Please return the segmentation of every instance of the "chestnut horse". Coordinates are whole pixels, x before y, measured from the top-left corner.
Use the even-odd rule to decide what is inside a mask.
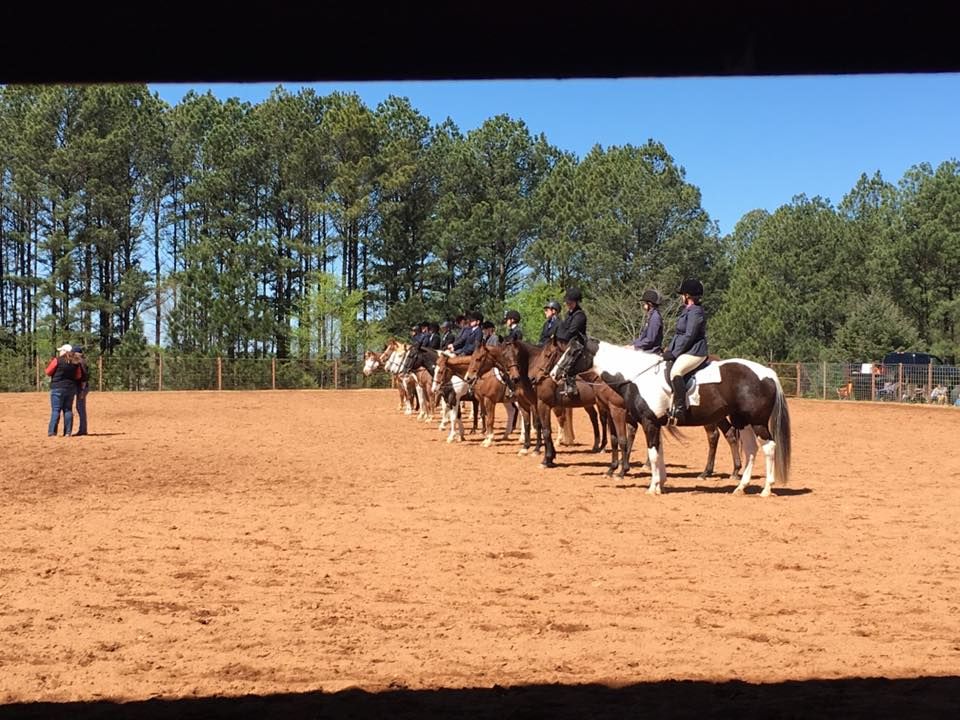
[[[593,452],[599,452],[606,446],[607,436],[607,416],[602,417],[602,430],[597,418],[597,398],[593,385],[578,378],[577,382],[578,396],[572,399],[561,397],[558,392],[560,386],[546,372],[541,372],[538,364],[543,348],[523,342],[512,341],[501,344],[501,361],[506,366],[511,378],[515,383],[528,382],[537,396],[537,409],[545,449],[542,465],[547,468],[555,467],[556,450],[553,443],[550,422],[550,409],[559,408],[562,412],[571,407],[583,407],[590,418],[594,432],[594,441]]]

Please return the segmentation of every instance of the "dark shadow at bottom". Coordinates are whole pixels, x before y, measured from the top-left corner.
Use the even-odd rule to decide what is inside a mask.
[[[233,697],[210,697],[118,703],[111,702],[35,703],[0,706],[0,718],[71,718],[79,720],[206,718],[351,718],[361,720],[377,718],[408,719],[473,718],[487,720],[549,718],[555,720],[590,718],[779,718],[960,718],[960,676],[888,680],[881,678],[794,681],[768,684],[752,684],[736,681],[716,683],[696,681],[670,681],[614,687],[599,685],[541,685],[480,689],[392,690],[374,693],[361,690],[349,690],[328,694],[320,692]]]

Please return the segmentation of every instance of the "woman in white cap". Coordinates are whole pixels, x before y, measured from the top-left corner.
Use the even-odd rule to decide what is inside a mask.
[[[65,344],[57,348],[58,355],[51,360],[45,371],[46,375],[51,377],[51,406],[52,412],[48,427],[48,436],[56,436],[61,411],[64,419],[63,436],[68,436],[72,435],[73,415],[73,404],[77,389],[77,383],[81,380],[82,370],[80,359],[70,344]]]

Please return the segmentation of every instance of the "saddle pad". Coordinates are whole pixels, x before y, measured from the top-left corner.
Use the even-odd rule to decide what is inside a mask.
[[[693,378],[696,384],[713,384],[721,382],[720,367],[720,363],[716,362],[712,362],[706,367],[701,370],[694,373]]]

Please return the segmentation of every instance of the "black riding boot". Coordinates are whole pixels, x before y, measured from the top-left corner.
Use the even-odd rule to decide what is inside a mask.
[[[506,388],[505,393],[505,397],[512,399],[515,395],[515,386],[513,380],[508,376],[504,375],[503,377],[505,386]]]
[[[683,377],[680,376],[672,378],[671,382],[673,389],[673,405],[670,412],[670,416],[672,420],[672,424],[680,424],[684,419],[687,411],[686,398],[686,384]]]
[[[568,374],[564,379],[564,384],[561,393],[564,397],[571,398],[575,398],[578,394],[576,383],[576,377]]]

